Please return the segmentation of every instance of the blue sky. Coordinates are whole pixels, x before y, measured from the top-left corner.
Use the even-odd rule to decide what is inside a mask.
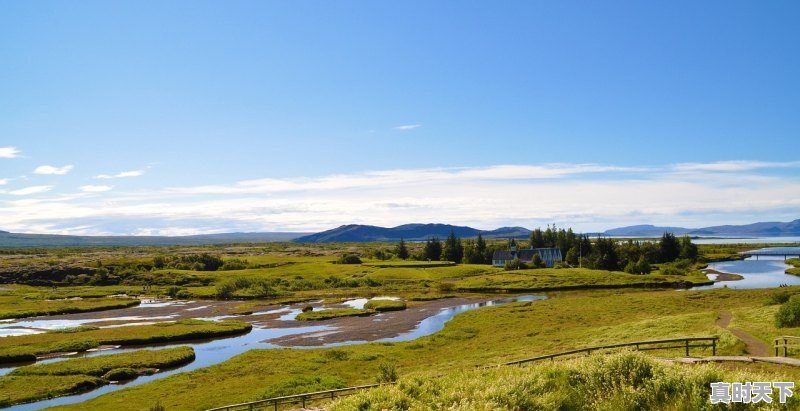
[[[693,226],[800,218],[800,165],[797,160],[800,102],[800,5],[796,2],[511,2],[283,2],[271,1],[201,2],[36,2],[5,2],[0,28],[0,230],[86,234],[174,234],[233,231],[292,230],[312,231],[349,223],[388,225],[432,221],[478,226],[559,224],[589,231],[642,222]]]

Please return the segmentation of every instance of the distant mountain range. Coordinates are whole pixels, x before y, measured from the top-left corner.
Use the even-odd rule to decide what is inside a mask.
[[[389,228],[367,225],[358,225],[352,224],[313,234],[307,233],[285,232],[228,233],[185,236],[83,236],[11,233],[0,230],[0,247],[69,247],[92,246],[155,246],[279,242],[293,241],[303,243],[398,241],[402,238],[409,241],[421,241],[433,237],[446,238],[452,230],[456,236],[463,238],[474,238],[480,233],[484,238],[511,238],[524,239],[529,237],[531,231],[523,227],[503,227],[493,230],[480,230],[472,227],[443,224],[407,224]],[[668,231],[677,235],[736,237],[767,237],[800,236],[800,219],[789,222],[762,222],[744,225],[725,225],[692,229],[688,228],[646,225],[637,225],[611,229],[599,234],[631,237],[658,236]]]
[[[503,227],[493,230],[487,231],[465,226],[457,226],[445,224],[408,224],[390,228],[367,225],[344,225],[334,229],[296,238],[295,242],[319,243],[324,242],[360,242],[383,241],[398,241],[402,239],[412,241],[425,240],[432,237],[443,239],[449,235],[452,230],[456,236],[464,238],[476,237],[479,233],[486,238],[528,238],[531,230],[521,227]]]
[[[614,236],[654,236],[669,232],[678,235],[703,236],[738,236],[755,237],[778,236],[800,236],[800,218],[790,222],[761,222],[744,225],[730,225],[714,226],[694,229],[678,227],[661,227],[650,225],[637,225],[607,230],[602,234]]]

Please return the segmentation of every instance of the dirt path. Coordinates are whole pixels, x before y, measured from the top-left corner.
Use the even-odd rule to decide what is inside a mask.
[[[764,342],[742,330],[734,328],[728,328],[732,318],[732,313],[728,311],[721,311],[719,314],[716,324],[721,327],[729,330],[732,334],[745,343],[747,353],[753,356],[768,356],[770,352],[769,347]]]

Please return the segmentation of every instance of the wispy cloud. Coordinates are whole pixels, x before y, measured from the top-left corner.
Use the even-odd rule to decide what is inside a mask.
[[[79,186],[79,190],[83,192],[92,193],[106,192],[112,190],[113,186],[103,185],[85,185],[80,187]]]
[[[1,178],[3,179],[0,179],[0,185],[4,185],[8,184],[9,180],[10,179],[5,178]]]
[[[31,186],[25,188],[9,191],[6,193],[11,195],[20,196],[36,194],[44,193],[50,191],[54,186]]]
[[[800,167],[800,161],[786,162],[745,161],[719,161],[721,162],[701,163],[678,163],[671,168],[676,171],[705,171],[728,172],[747,171],[760,169],[781,168],[793,168]]]
[[[146,172],[143,168],[138,170],[123,171],[115,174],[102,174],[94,176],[93,178],[98,179],[109,179],[124,178],[137,177],[142,175]]]
[[[16,148],[14,147],[0,147],[0,158],[13,158],[18,157],[21,152]]]
[[[405,131],[409,130],[412,130],[418,128],[422,126],[421,124],[408,124],[404,125],[401,125],[394,128],[397,130]]]
[[[66,165],[62,167],[56,167],[48,165],[44,165],[37,167],[34,171],[35,174],[50,175],[65,175],[73,169],[73,165]]]
[[[137,233],[191,233],[234,231],[316,231],[348,223],[360,223],[390,226],[411,222],[442,222],[486,228],[508,225],[536,226],[554,222],[584,230],[601,230],[622,225],[649,223],[697,227],[728,223],[743,223],[761,220],[788,220],[800,217],[800,173],[773,173],[763,168],[725,171],[699,169],[678,172],[673,165],[638,167],[597,164],[537,164],[450,168],[386,170],[328,176],[247,180],[223,185],[178,187],[133,192],[93,191],[7,200],[0,199],[0,228],[14,231],[102,233],[132,234]],[[20,194],[37,192],[33,187]]]

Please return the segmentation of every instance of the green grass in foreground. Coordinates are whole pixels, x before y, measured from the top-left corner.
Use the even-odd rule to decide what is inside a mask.
[[[193,361],[195,357],[194,351],[189,346],[158,350],[140,350],[128,353],[113,354],[87,358],[78,358],[52,363],[19,367],[8,375],[0,377],[0,406],[5,406],[75,393],[102,385],[115,380],[117,375],[127,375],[127,379],[134,378],[140,373],[155,369],[179,366]]]
[[[380,300],[374,299],[368,301],[364,306],[365,309],[374,311],[379,312],[394,311],[398,311],[406,309],[408,307],[404,301],[396,300]]]
[[[578,348],[616,343],[687,336],[720,336],[718,355],[742,355],[745,351],[745,345],[728,331],[715,325],[721,310],[733,311],[735,322],[740,312],[758,311],[774,295],[787,290],[743,290],[717,289],[701,291],[673,291],[595,290],[552,294],[550,299],[528,303],[516,303],[470,311],[457,316],[438,333],[404,343],[377,343],[322,349],[253,350],[220,364],[104,395],[80,404],[58,407],[59,410],[107,409],[118,411],[136,411],[149,408],[158,400],[168,409],[205,409],[280,395],[302,393],[312,386],[314,390],[375,382],[382,364],[395,364],[399,376],[427,378],[431,375],[447,373]],[[771,323],[774,319],[757,316],[752,319],[752,328]],[[680,350],[648,352],[654,355],[669,356],[683,355]],[[710,350],[693,349],[692,355],[710,355]]]
[[[216,322],[195,320],[181,320],[174,322],[164,322],[150,325],[110,328],[83,328],[73,332],[52,332],[41,334],[8,337],[0,338],[0,363],[31,361],[35,360],[37,355],[60,352],[83,351],[103,345],[135,345],[182,341],[235,335],[249,332],[253,327],[248,323],[233,321]]]
[[[329,309],[317,311],[312,311],[300,313],[295,319],[299,321],[318,321],[342,317],[363,316],[369,316],[375,312],[371,310],[350,308],[343,308],[339,309]]]
[[[708,410],[728,408],[709,404],[710,382],[778,381],[782,377],[767,374],[727,370],[711,365],[692,366],[662,363],[643,354],[630,352],[604,356],[599,355],[563,362],[551,363],[545,362],[522,368],[506,367],[484,370],[471,370],[452,373],[440,378],[409,377],[401,380],[398,384],[369,390],[335,402],[327,409],[331,411],[430,410],[596,410]],[[793,410],[800,407],[800,398],[792,397],[786,404],[758,405],[745,407],[751,409]]]

